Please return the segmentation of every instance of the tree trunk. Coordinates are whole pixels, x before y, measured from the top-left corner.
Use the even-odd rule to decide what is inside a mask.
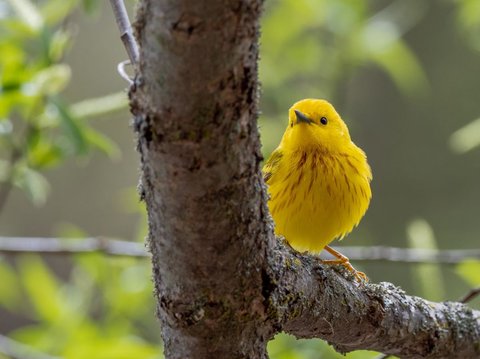
[[[322,266],[315,258],[298,254],[274,238],[260,169],[261,153],[256,121],[258,91],[257,70],[259,20],[262,4],[261,0],[142,0],[139,6],[135,28],[140,47],[140,71],[130,92],[131,106],[141,159],[141,193],[147,204],[149,225],[149,247],[152,254],[153,274],[166,358],[266,358],[266,343],[277,333],[284,330],[300,337],[318,337],[329,341],[339,350],[372,349],[409,358],[480,357],[480,313],[459,304],[438,304],[407,296],[400,290],[389,284],[359,286],[341,270]]]
[[[154,278],[166,358],[264,358],[266,345],[270,332],[260,323],[264,317],[261,270],[270,229],[265,225],[267,216],[260,172],[261,153],[256,121],[257,113],[257,90],[258,23],[262,1],[217,0],[211,1],[186,0],[143,1],[139,7],[136,28],[141,51],[141,73],[132,92],[135,129],[138,133],[143,175],[142,182],[148,208],[150,232],[149,246],[153,256]]]

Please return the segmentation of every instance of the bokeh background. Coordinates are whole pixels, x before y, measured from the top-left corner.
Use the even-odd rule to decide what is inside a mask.
[[[372,203],[362,223],[339,246],[367,246],[376,245],[438,249],[478,249],[480,233],[480,22],[480,2],[475,0],[268,0],[262,22],[260,74],[262,84],[260,126],[265,158],[277,146],[286,125],[286,112],[292,103],[306,97],[326,98],[332,102],[347,123],[354,141],[366,151],[374,173]],[[146,232],[144,209],[137,199],[138,158],[124,90],[127,84],[116,72],[117,64],[126,58],[109,5],[105,0],[0,0],[0,236],[88,237],[99,236],[142,242]],[[0,358],[28,357],[37,358],[162,358],[148,259],[107,257],[101,254],[67,256],[51,255],[13,255],[0,253]],[[480,283],[480,263],[468,260],[458,265],[393,263],[388,261],[360,261],[353,264],[365,271],[373,282],[390,281],[411,293],[432,300],[455,300]],[[281,334],[268,345],[272,359],[342,357],[320,340],[300,340]],[[348,354],[347,358],[374,358],[379,354],[364,351]],[[136,3],[127,0],[127,6],[132,12]],[[479,299],[469,305],[480,308]]]

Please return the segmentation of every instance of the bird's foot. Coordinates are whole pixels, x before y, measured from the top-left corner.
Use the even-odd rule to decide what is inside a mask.
[[[333,260],[322,260],[322,263],[332,265],[341,265],[351,272],[356,280],[360,283],[368,282],[368,278],[365,273],[356,270],[351,264],[348,258],[332,248],[326,245],[325,250],[334,256],[338,258]]]

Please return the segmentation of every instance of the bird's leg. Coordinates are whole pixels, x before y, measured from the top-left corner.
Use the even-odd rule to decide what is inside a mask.
[[[335,264],[339,264],[343,266],[353,274],[357,281],[361,282],[364,281],[368,281],[368,277],[362,272],[358,271],[353,267],[349,261],[348,257],[345,256],[327,245],[324,249],[329,253],[339,259],[329,260],[322,260],[322,263],[333,265]]]

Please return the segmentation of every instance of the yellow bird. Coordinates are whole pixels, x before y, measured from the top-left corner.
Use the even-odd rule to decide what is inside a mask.
[[[284,236],[288,243],[297,251],[319,253],[324,249],[339,259],[323,261],[329,264],[342,264],[354,274],[357,280],[367,280],[365,274],[354,269],[347,258],[327,245],[335,239],[341,239],[356,227],[367,210],[372,195],[370,185],[372,175],[365,153],[352,142],[346,125],[331,104],[325,100],[317,99],[305,99],[296,103],[290,108],[288,125],[277,149],[273,152],[263,168],[264,179],[267,184],[270,197],[268,205],[275,224],[276,235]]]

